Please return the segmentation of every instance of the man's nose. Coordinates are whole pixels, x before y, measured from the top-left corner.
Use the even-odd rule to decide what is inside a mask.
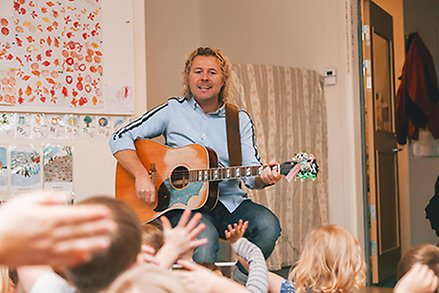
[[[202,80],[208,80],[208,74],[207,73],[203,73],[201,77]]]

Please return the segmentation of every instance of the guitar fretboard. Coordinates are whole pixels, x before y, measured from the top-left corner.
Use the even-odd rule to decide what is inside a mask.
[[[216,168],[193,170],[189,170],[189,178],[188,178],[190,182],[205,181],[215,181],[229,179],[235,179],[259,175],[261,172],[268,165],[263,165],[259,166],[242,166],[222,168]],[[280,170],[280,164],[272,166],[270,167],[274,170]]]

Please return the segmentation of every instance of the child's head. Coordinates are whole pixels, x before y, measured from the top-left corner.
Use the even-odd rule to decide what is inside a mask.
[[[127,271],[116,279],[108,290],[107,293],[129,293],[142,292],[165,293],[181,293],[188,292],[178,277],[170,271],[154,265],[142,264],[143,265],[136,266]]]
[[[348,291],[365,285],[365,275],[366,269],[364,259],[358,242],[347,230],[335,225],[324,225],[315,228],[306,236],[301,255],[296,265],[289,276],[289,280],[294,283],[298,292],[303,292],[307,288],[317,292],[336,292],[340,290]]]
[[[162,229],[160,225],[156,223],[152,222],[151,223],[143,224],[142,227],[142,244],[144,245],[148,245],[154,248],[156,252],[163,246],[164,242],[164,237]]]
[[[419,244],[420,245],[415,246],[405,253],[403,257],[399,261],[397,269],[397,276],[399,280],[403,275],[409,271],[414,264],[418,262],[427,265],[439,278],[439,248],[429,243]]]

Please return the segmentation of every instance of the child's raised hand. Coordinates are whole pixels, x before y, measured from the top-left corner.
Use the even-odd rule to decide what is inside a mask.
[[[191,211],[187,208],[183,213],[178,224],[173,229],[171,224],[167,218],[163,216],[161,218],[164,235],[164,244],[158,252],[155,258],[159,262],[161,267],[170,268],[176,260],[185,254],[191,252],[196,248],[207,243],[207,238],[197,239],[197,237],[206,227],[204,223],[200,223],[202,216],[200,213],[196,213],[191,219]]]
[[[419,263],[415,263],[409,271],[399,280],[394,289],[394,293],[433,293],[437,288],[439,283],[439,279],[431,269],[427,266]]]
[[[225,235],[227,240],[232,244],[233,244],[241,238],[242,238],[246,231],[248,227],[248,221],[243,222],[241,218],[238,223],[234,223],[233,226],[229,224],[227,230],[225,230]]]

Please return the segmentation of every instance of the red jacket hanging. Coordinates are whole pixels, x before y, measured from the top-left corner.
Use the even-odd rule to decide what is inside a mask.
[[[418,140],[418,129],[428,127],[434,138],[439,138],[439,93],[435,69],[432,56],[431,55],[418,33],[414,33],[409,36],[410,45],[407,53],[400,84],[396,98],[396,131],[398,143],[402,144],[406,144],[406,138]]]

